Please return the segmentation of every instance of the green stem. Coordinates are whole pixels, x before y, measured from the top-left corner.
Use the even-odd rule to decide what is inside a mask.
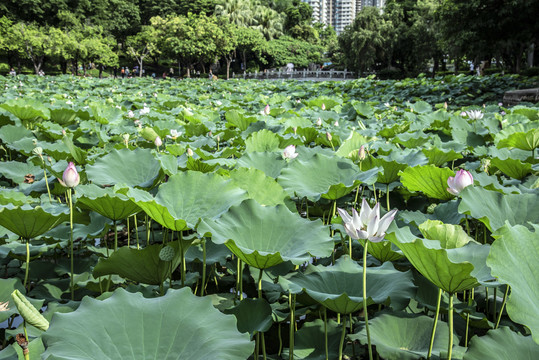
[[[469,313],[467,313],[466,316],[466,323],[465,342],[465,347],[468,347],[469,328]],[[470,307],[474,298],[474,288],[472,288],[470,294],[468,301],[468,304]]]
[[[359,184],[357,188],[356,187],[356,192],[354,201],[353,208],[356,208],[357,206],[357,204],[360,188]],[[361,166],[361,163],[360,164]],[[361,171],[361,168],[360,169]]]
[[[339,357],[337,357],[341,360],[343,359],[343,349],[346,332],[346,316],[343,316],[342,330],[341,335],[339,350]],[[372,359],[372,355],[371,353],[371,357]]]
[[[488,287],[485,287],[485,295],[486,293],[485,298],[486,302],[485,305],[485,313],[488,314],[489,312],[489,294]]]
[[[329,360],[328,342],[327,323],[327,309],[328,308],[324,307],[324,325],[325,343],[325,354],[326,360]]]
[[[202,240],[203,253],[202,276],[201,292],[201,296],[204,296],[205,289],[206,271],[206,240],[204,237]]]
[[[262,299],[262,285],[263,269],[259,269],[258,288],[258,298],[261,299]],[[263,359],[266,360],[266,353],[265,342],[264,333],[262,332],[260,333],[261,341],[261,345],[262,349]]]
[[[390,206],[389,195],[390,197],[389,188],[389,184],[387,184],[386,191],[386,201],[387,211],[390,211]]]
[[[365,325],[367,337],[368,345],[369,360],[373,360],[372,346],[371,344],[370,333],[368,323],[368,317],[367,298],[366,281],[367,281],[366,277],[367,269],[367,252],[369,240],[365,240],[364,252],[363,257],[363,306],[365,321]],[[345,317],[343,324],[347,321]]]
[[[495,329],[497,329],[499,325],[502,315],[506,302],[510,286],[508,285],[506,285],[506,289],[504,293],[503,301],[501,307],[500,312],[497,319],[495,327]]]
[[[181,258],[180,272],[181,274],[181,284],[182,288],[184,287],[185,283],[185,275],[186,277],[185,271],[186,267],[185,266],[185,255],[183,249],[183,232],[181,231],[179,231],[179,235]]]
[[[349,235],[349,256],[351,260],[352,258],[352,244],[353,240]]]
[[[294,315],[295,307],[295,296],[294,294],[293,296],[291,292],[289,292],[289,296],[290,318],[289,340],[289,360],[293,360],[294,358],[294,343],[295,323],[295,313]]]
[[[114,230],[114,249],[115,253],[117,251],[118,243],[117,223],[115,219],[113,222]]]
[[[282,324],[278,323],[278,334],[279,344],[278,355],[280,358],[281,354],[283,345],[282,338],[281,329],[281,325]]]
[[[43,169],[46,185],[47,190],[50,203],[51,201],[52,203],[52,199],[49,185],[47,175],[45,168],[44,160],[42,158]]]
[[[376,191],[375,184],[373,184],[373,190],[375,204],[377,202]]]
[[[442,293],[442,289],[440,287],[438,290],[437,304],[436,307],[436,311],[432,330],[431,335],[429,347],[427,358],[427,360],[429,360],[431,356],[435,335],[440,309]]]
[[[147,238],[146,237],[147,243],[146,241],[146,246],[148,246],[150,245],[149,240],[150,242],[150,232],[151,220],[146,214],[145,218]]]
[[[449,294],[449,298],[448,319],[449,330],[448,349],[448,360],[451,360],[452,356],[453,340],[453,294]]]
[[[27,287],[28,278],[29,272],[30,256],[29,239],[25,239],[26,245],[26,265],[24,282],[23,286],[27,291],[28,293],[29,289]]]
[[[243,262],[242,260],[238,258],[238,259],[240,262],[239,283],[239,291],[240,301],[243,300]]]
[[[128,216],[127,218],[127,245],[128,249],[130,245],[130,220]]]
[[[70,265],[71,277],[70,282],[71,300],[74,300],[74,254],[73,247],[74,249],[73,239],[73,215],[72,196],[72,192],[71,188],[68,188],[68,197],[70,213],[70,243],[69,241],[70,247]]]
[[[137,250],[140,249],[139,241],[138,224],[137,220],[137,216],[135,213],[134,218],[135,228],[136,240],[137,246]]]
[[[496,321],[497,301],[497,287],[494,288],[493,301],[493,321]]]

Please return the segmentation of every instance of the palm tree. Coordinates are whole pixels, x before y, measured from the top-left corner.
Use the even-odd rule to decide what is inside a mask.
[[[254,13],[254,17],[256,20],[256,25],[253,27],[259,30],[265,36],[267,40],[271,40],[279,37],[283,34],[285,19],[284,15],[268,7],[261,5],[255,7]]]
[[[220,4],[216,5],[215,12],[214,14],[219,17],[220,16],[227,18],[230,23],[235,24],[239,26],[247,26],[245,27],[256,25],[254,22],[253,11],[253,2],[248,0],[230,0],[228,1],[222,1]]]

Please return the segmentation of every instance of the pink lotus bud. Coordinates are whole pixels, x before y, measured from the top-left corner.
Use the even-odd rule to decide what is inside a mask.
[[[190,157],[192,157],[194,154],[192,149],[190,148],[188,148],[187,151],[187,155]]]
[[[326,108],[325,104],[323,103],[322,102],[321,109],[323,110],[327,109]]]
[[[66,133],[65,129],[62,129],[62,135],[65,136],[66,136]]]
[[[270,108],[269,104],[267,104],[264,109],[263,111],[264,115],[269,115],[270,113]]]
[[[359,150],[358,153],[359,160],[362,161],[366,158],[366,154],[364,145],[362,145]]]
[[[76,187],[79,183],[80,182],[80,178],[76,168],[73,162],[69,162],[69,163],[62,176],[63,181],[60,181],[63,186],[67,187],[72,188]]]
[[[444,106],[443,106],[446,111],[448,107],[448,106],[447,102],[444,102]]]
[[[160,147],[162,145],[162,141],[160,137],[158,135],[154,141],[154,145],[155,143],[156,147]]]
[[[332,140],[332,135],[328,132],[326,132],[326,136],[329,141],[331,142]]]
[[[337,121],[335,121],[334,126],[338,127],[339,126],[339,122]]]
[[[447,181],[448,186],[447,191],[456,196],[466,187],[473,184],[473,178],[472,174],[468,171],[461,169],[456,173],[455,177],[449,177]]]
[[[294,134],[296,135],[297,133],[297,127],[293,127]]]

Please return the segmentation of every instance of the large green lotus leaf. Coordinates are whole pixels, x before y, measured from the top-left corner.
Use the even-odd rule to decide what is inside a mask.
[[[35,101],[20,100],[18,101],[10,101],[0,105],[0,108],[2,108],[13,114],[16,117],[23,121],[28,121],[40,118],[45,120],[49,120],[50,114],[49,109],[39,102]]]
[[[538,281],[539,277],[539,269],[536,264],[539,257],[539,225],[533,223],[534,233],[522,225],[500,227],[493,235],[496,239],[492,245],[487,261],[488,265],[492,268],[492,273],[501,281],[511,286],[511,293],[507,301],[507,313],[513,321],[523,324],[530,328],[534,341],[539,345],[539,305],[536,300],[539,295]]]
[[[497,144],[497,148],[509,147],[513,147],[524,150],[532,150],[539,147],[539,129],[535,128],[536,129],[531,129],[526,132],[516,132],[511,134],[506,138],[501,139]]]
[[[76,194],[77,195],[76,202],[77,206],[82,205],[112,220],[121,220],[126,218],[141,211],[141,209],[131,200],[125,195],[115,192],[113,188],[101,188],[93,184],[92,184],[78,186]]]
[[[10,144],[16,141],[20,140],[24,138],[33,138],[33,133],[29,130],[24,127],[17,126],[13,125],[5,125],[0,128],[0,140],[7,144]]]
[[[273,151],[278,150],[280,141],[277,135],[271,131],[266,129],[263,129],[252,134],[245,142],[246,148],[246,152],[258,152]]]
[[[343,314],[353,313],[363,308],[363,267],[346,256],[338,260],[335,265],[330,267],[309,265],[304,273],[294,273],[289,276],[279,277],[279,282],[284,289],[296,294],[304,292],[321,304],[332,311]],[[393,308],[402,309],[406,307],[408,300],[415,294],[415,288],[412,282],[412,271],[402,272],[395,269],[391,262],[386,262],[381,266],[367,268],[367,287],[368,304],[383,303],[390,299]]]
[[[403,253],[395,245],[390,242],[386,241],[382,241],[378,242],[370,242],[368,246],[368,253],[375,257],[379,261],[383,263],[389,261],[394,261],[404,257]],[[364,247],[365,239],[359,239],[359,241]]]
[[[254,168],[250,169],[244,168],[239,168],[230,172],[230,176],[234,184],[238,187],[247,191],[248,197],[255,200],[260,204],[273,206],[279,204],[284,204],[285,200],[288,196],[280,185],[273,178],[269,177],[262,171]]]
[[[25,176],[28,174],[34,175],[36,181],[38,181],[44,177],[42,168],[26,162],[12,161],[4,161],[0,163],[0,175],[1,175],[17,184],[25,183]]]
[[[409,164],[400,163],[394,160],[392,162],[382,158],[375,158],[372,156],[368,156],[361,164],[363,170],[370,169],[377,167],[383,168],[383,172],[379,173],[377,178],[377,182],[385,184],[389,184],[395,181],[399,181],[399,172],[407,168]]]
[[[72,123],[78,113],[75,110],[67,108],[57,108],[55,109],[50,109],[50,120],[60,125],[67,125]]]
[[[506,220],[511,225],[524,225],[531,228],[530,223],[539,223],[539,194],[505,194],[495,191],[491,191],[478,187],[467,187],[460,193],[462,200],[458,209],[460,213],[470,215],[484,223],[490,231],[495,231],[505,225]]]
[[[10,204],[5,206],[0,206],[0,225],[20,236],[25,239],[32,239],[48,231],[61,223],[69,220],[69,208],[66,206],[45,207],[39,206],[34,207],[27,204],[20,206],[14,206]]]
[[[330,255],[334,246],[327,229],[320,220],[310,221],[292,212],[285,205],[278,205],[274,207],[259,205],[255,200],[249,199],[236,206],[232,207],[217,220],[205,220],[201,222],[198,232],[202,234],[211,232],[213,243],[224,243],[233,253],[250,266],[263,269],[288,261],[298,265],[308,261],[312,256],[325,257]]]
[[[237,326],[239,331],[243,333],[248,332],[252,335],[255,332],[264,332],[270,329],[273,322],[272,317],[272,309],[269,303],[264,299],[247,299],[241,300],[240,304],[233,308],[224,311],[225,314],[234,314],[238,322]]]
[[[462,247],[469,243],[474,241],[463,229],[460,225],[445,224],[438,220],[428,220],[419,225],[419,230],[426,239],[431,240],[436,240],[440,241],[440,247],[447,249],[453,249]]]
[[[339,148],[336,152],[336,156],[344,157],[352,159],[358,159],[358,152],[361,146],[366,144],[368,142],[367,138],[357,132],[353,132],[351,136],[343,142]]]
[[[446,151],[434,147],[430,149],[422,149],[423,154],[428,158],[429,164],[439,167],[450,161],[461,159],[463,155],[452,150]]]
[[[447,168],[439,168],[433,165],[410,167],[399,173],[401,177],[401,181],[404,187],[411,191],[420,191],[429,197],[442,200],[449,200],[453,198],[453,195],[447,191],[448,186],[447,181],[448,178],[455,175],[451,169]]]
[[[382,313],[369,321],[369,326],[371,343],[376,346],[376,350],[380,355],[381,358],[388,360],[403,360],[422,359],[426,358],[428,353],[433,323],[433,319],[429,316],[401,313]],[[433,347],[432,354],[436,356],[440,356],[440,351],[447,351],[449,329],[446,323],[438,323],[436,330]],[[366,331],[364,327],[361,332],[350,336],[351,340],[359,340],[363,345],[367,344]],[[454,346],[458,345],[458,337],[454,336]]]
[[[244,131],[248,128],[251,123],[256,122],[256,118],[252,117],[248,117],[241,113],[233,109],[226,112],[225,115],[227,122],[226,127],[237,127],[239,130]]]
[[[146,299],[139,293],[130,293],[122,289],[117,289],[110,298],[100,301],[85,296],[78,310],[65,314],[55,314],[48,330],[42,337],[46,347],[43,359],[53,360],[136,359],[179,359],[183,360],[214,359],[244,360],[254,351],[254,345],[248,335],[239,333],[233,316],[223,314],[213,307],[209,298],[201,298],[192,294],[190,289],[184,288],[179,290],[171,290],[163,297]]]
[[[426,134],[421,131],[417,131],[412,133],[408,132],[396,135],[392,140],[393,143],[401,144],[407,148],[413,148],[420,147],[424,144],[429,140],[430,136]]]
[[[115,107],[110,107],[100,103],[96,104],[89,105],[92,113],[93,119],[102,124],[117,123],[123,118],[123,111]]]
[[[507,176],[520,180],[530,173],[532,172],[532,164],[528,163],[524,163],[518,159],[506,158],[508,159],[493,158],[491,160],[491,164],[496,167]]]
[[[170,271],[174,271],[179,265],[181,261],[180,241],[167,242],[167,246],[171,246],[175,252],[173,260],[169,262],[162,261],[159,257],[159,253],[163,247],[160,243],[148,246],[143,249],[136,249],[127,247],[123,247],[116,251],[108,258],[100,258],[93,271],[93,275],[95,278],[106,275],[119,275],[124,278],[150,285],[160,285],[168,276]],[[189,242],[184,241],[183,246],[184,254],[188,247]]]
[[[161,168],[158,160],[154,157],[149,149],[144,149],[138,148],[134,150],[123,149],[119,150],[113,150],[106,155],[100,158],[92,165],[87,165],[86,170],[88,180],[98,185],[107,185],[124,184],[129,186],[150,187],[158,176]]]
[[[126,195],[141,208],[153,219],[162,225],[172,230],[179,231],[195,228],[201,218],[214,218],[227,211],[229,207],[242,201],[246,196],[246,192],[233,184],[231,180],[227,180],[216,174],[208,174],[197,172],[183,172],[170,177],[166,183],[160,185],[157,195],[154,197],[147,192],[139,189],[130,189]]]
[[[351,160],[334,157],[330,157],[316,154],[310,160],[304,160],[297,158],[286,168],[281,171],[278,181],[288,194],[292,196],[296,195],[301,198],[306,197],[313,201],[318,201],[321,197],[332,200],[338,199],[348,194],[361,183],[371,184],[375,182],[379,171],[378,167],[366,171],[360,172],[357,166]]]
[[[524,336],[513,331],[507,327],[503,327],[493,330],[489,330],[485,336],[475,336],[470,340],[469,347],[462,360],[482,360],[486,359],[507,360],[535,360],[539,358],[539,345],[533,341],[530,336]]]
[[[482,283],[486,283],[491,280],[490,271],[486,265],[486,259],[490,247],[472,243],[456,249],[446,249],[441,246],[441,241],[417,238],[411,232],[409,227],[399,228],[393,224],[389,228],[386,238],[399,247],[414,267],[435,285],[445,291],[452,294],[456,292],[471,289]]]
[[[238,159],[237,163],[237,167],[254,168],[258,169],[262,171],[268,176],[273,178],[277,178],[287,163],[282,157],[282,155],[274,152],[252,152],[248,153],[245,153],[242,157]]]
[[[294,350],[294,359],[299,360],[326,360],[325,339],[325,325],[323,320],[319,319],[313,321],[305,322],[301,328],[295,333]],[[328,355],[329,359],[337,359],[340,342],[341,332],[342,326],[332,319],[328,319],[327,325],[328,347]],[[289,359],[289,349],[284,349],[282,355],[284,359]]]

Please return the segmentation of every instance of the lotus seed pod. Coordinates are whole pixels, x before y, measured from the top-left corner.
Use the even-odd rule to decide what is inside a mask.
[[[171,261],[174,259],[175,253],[174,249],[171,246],[167,245],[160,250],[159,254],[159,258],[163,261]]]

